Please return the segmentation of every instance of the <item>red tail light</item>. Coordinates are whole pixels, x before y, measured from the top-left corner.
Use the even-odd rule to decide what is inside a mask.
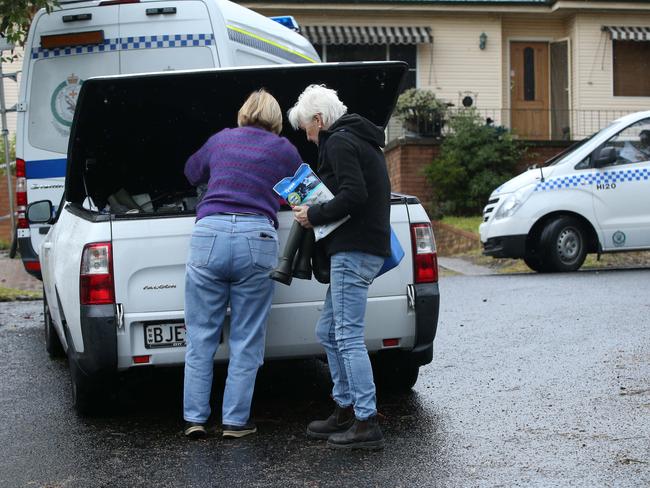
[[[25,161],[22,159],[16,159],[16,196],[15,200],[16,204],[17,228],[21,229],[25,229],[29,228],[29,224],[26,218],[27,195],[26,178]]]
[[[99,243],[87,244],[84,248],[81,261],[80,278],[80,301],[82,305],[114,304],[115,302],[111,244],[107,242],[105,243]]]
[[[411,224],[414,270],[414,283],[432,283],[438,281],[438,271],[436,247],[432,229],[430,223],[421,223],[417,224]]]

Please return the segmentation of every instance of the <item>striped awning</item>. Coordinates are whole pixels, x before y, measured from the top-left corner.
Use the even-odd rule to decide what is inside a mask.
[[[610,33],[612,39],[615,40],[640,41],[650,41],[650,27],[619,26],[603,26],[602,30]]]
[[[327,45],[382,45],[386,44],[397,45],[409,45],[425,43],[432,43],[433,39],[430,27],[372,26],[312,25],[302,25],[302,33],[312,44]]]

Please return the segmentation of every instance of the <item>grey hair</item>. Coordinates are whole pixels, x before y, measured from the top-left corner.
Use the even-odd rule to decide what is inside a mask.
[[[311,84],[301,94],[296,103],[288,112],[288,118],[290,123],[294,129],[299,129],[301,124],[305,124],[311,120],[316,114],[320,114],[323,121],[324,128],[328,128],[337,120],[342,116],[347,113],[347,106],[342,103],[339,98],[336,91],[323,85]]]

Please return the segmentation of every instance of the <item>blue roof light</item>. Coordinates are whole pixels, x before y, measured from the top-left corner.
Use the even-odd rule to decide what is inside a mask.
[[[297,22],[293,16],[278,16],[274,17],[270,17],[270,19],[294,31],[299,32],[300,28]]]

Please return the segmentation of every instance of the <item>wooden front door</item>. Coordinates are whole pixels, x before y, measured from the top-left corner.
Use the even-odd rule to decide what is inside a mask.
[[[511,126],[520,139],[548,140],[550,136],[549,87],[549,48],[547,42],[512,42],[510,46],[511,82]]]

